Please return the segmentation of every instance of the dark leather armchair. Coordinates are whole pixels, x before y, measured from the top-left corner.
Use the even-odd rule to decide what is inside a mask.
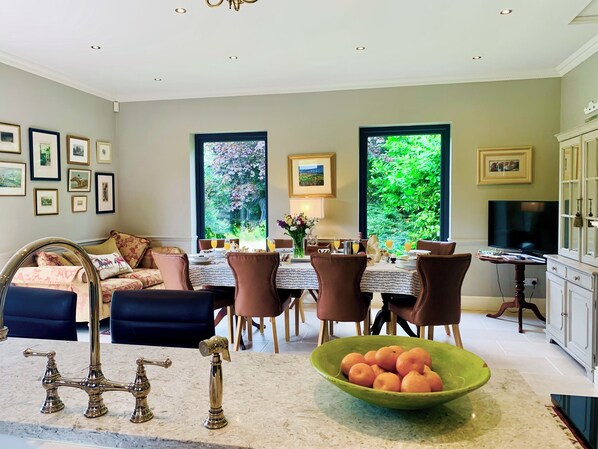
[[[74,292],[48,289],[10,286],[6,295],[4,314],[4,323],[9,329],[9,336],[14,337],[61,340],[77,341],[77,331],[75,318],[77,297]]]
[[[319,292],[317,302],[317,316],[321,320],[318,341],[319,346],[328,339],[328,321],[355,322],[357,335],[361,335],[360,321],[365,321],[366,334],[369,334],[369,310],[372,294],[361,292],[360,285],[362,277],[367,265],[367,259],[365,255],[335,255],[318,253],[311,256],[311,261],[318,278]]]
[[[239,318],[237,325],[237,333],[235,341],[235,352],[239,347],[243,325],[247,322],[248,340],[251,341],[251,317],[270,318],[274,345],[274,352],[278,354],[278,343],[276,329],[276,317],[284,313],[285,327],[285,340],[290,341],[289,326],[289,307],[291,299],[291,290],[276,288],[276,275],[280,261],[280,256],[278,252],[268,253],[246,253],[234,252],[227,255],[228,262],[234,275],[236,284],[234,305],[235,313]]]
[[[418,240],[417,245],[417,250],[429,250],[430,254],[437,255],[453,255],[456,247],[456,242],[439,241],[423,240]]]
[[[147,345],[175,347],[198,348],[199,341],[212,337],[215,333],[213,314],[213,293],[206,291],[157,290],[114,291],[112,299],[110,326],[112,343]]]
[[[211,243],[211,239],[198,239],[198,249],[199,251],[206,250],[211,250],[212,248]],[[224,246],[225,239],[217,239],[217,248],[223,248]],[[231,238],[229,240],[231,244],[234,243],[239,244],[239,239],[237,238]]]
[[[412,301],[405,299],[403,301],[389,302],[388,306],[391,312],[391,327],[395,333],[397,320],[402,320],[404,324],[411,323],[418,327],[418,335],[423,339],[426,326],[428,329],[428,339],[433,339],[433,330],[435,325],[451,325],[457,347],[463,347],[459,329],[461,314],[461,290],[462,284],[471,262],[472,254],[456,254],[454,255],[423,255],[418,257],[417,269],[421,279],[422,288],[418,297]]]
[[[165,288],[171,290],[194,290],[189,277],[189,260],[187,254],[172,254],[153,252],[154,261],[161,273]],[[233,344],[234,325],[233,321],[234,291],[234,287],[208,286],[203,286],[202,290],[209,291],[214,294],[213,298],[214,310],[219,310],[215,323],[216,326],[226,314],[228,318],[228,330],[229,342]]]

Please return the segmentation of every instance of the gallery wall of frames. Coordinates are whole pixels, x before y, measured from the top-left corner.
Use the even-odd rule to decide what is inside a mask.
[[[95,192],[95,212],[99,214],[115,212],[115,182],[114,173],[100,171],[92,172],[90,164],[94,152],[96,164],[112,164],[112,146],[110,142],[101,140],[95,141],[95,152],[90,138],[70,134],[66,135],[65,140],[61,141],[61,135],[58,131],[35,128],[28,128],[28,151],[24,149],[21,126],[16,124],[0,122],[0,196],[27,196],[27,176],[33,185],[33,213],[37,216],[60,214],[59,203],[70,204],[71,213],[84,213],[88,211],[88,196]],[[65,182],[68,198],[59,198],[60,189],[56,188],[60,182]],[[66,179],[63,179],[63,168],[60,164],[66,162]]]

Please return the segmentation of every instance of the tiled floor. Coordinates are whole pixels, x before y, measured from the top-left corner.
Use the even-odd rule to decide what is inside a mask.
[[[508,311],[499,319],[486,318],[486,312],[464,311],[460,326],[464,347],[484,359],[491,368],[505,368],[518,370],[537,394],[548,397],[550,393],[598,396],[598,390],[585,375],[585,370],[558,346],[547,341],[544,330],[544,324],[531,315],[524,314],[524,334],[517,333],[517,315]],[[284,341],[284,321],[281,315],[277,320],[277,328],[279,340],[279,350],[281,354],[302,354],[307,357],[316,346],[319,326],[313,301],[308,298],[305,302],[306,323],[300,323],[299,336],[295,336],[293,313],[291,309],[291,339],[288,343]],[[254,330],[252,344],[248,344],[247,350],[262,352],[273,352],[273,347],[271,330],[267,321],[267,327],[263,335]],[[339,337],[355,335],[355,325],[350,323],[336,323],[334,327],[335,335]],[[435,333],[435,340],[453,343],[452,337],[447,337],[442,328],[437,326]],[[222,320],[215,331],[219,335],[227,336],[226,320]],[[82,342],[88,339],[86,327],[82,326],[79,338]],[[110,335],[101,335],[101,343],[110,343]],[[106,330],[109,326],[108,322],[101,322],[101,329]]]

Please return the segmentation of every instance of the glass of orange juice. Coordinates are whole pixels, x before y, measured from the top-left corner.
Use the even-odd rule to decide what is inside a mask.
[[[411,242],[405,242],[404,247],[405,251],[407,252],[411,251],[412,247],[412,246]]]
[[[352,246],[353,254],[357,254],[359,251],[359,242],[358,240],[354,240],[352,243]]]
[[[393,244],[393,240],[389,238],[385,241],[385,245],[389,251],[392,248]]]
[[[340,247],[340,238],[334,238],[333,243],[333,245],[337,253]]]
[[[269,237],[267,240],[267,245],[270,252],[274,252],[274,251],[276,247],[274,239]]]
[[[224,242],[224,247],[225,251],[229,251],[231,247],[230,239],[226,238]]]
[[[212,249],[215,249],[216,248],[218,243],[216,238],[212,238],[211,241],[211,245]]]

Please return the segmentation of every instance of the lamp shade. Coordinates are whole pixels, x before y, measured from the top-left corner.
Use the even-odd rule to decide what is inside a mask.
[[[324,203],[323,198],[290,198],[290,214],[297,214],[302,212],[309,217],[318,218],[324,218]]]

